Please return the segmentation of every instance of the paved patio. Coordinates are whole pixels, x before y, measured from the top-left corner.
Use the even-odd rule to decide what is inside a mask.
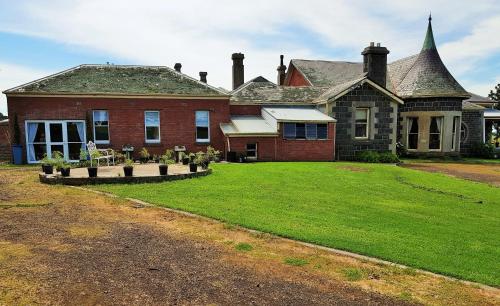
[[[147,164],[134,164],[133,176],[140,177],[159,176],[159,164],[155,163],[149,163]],[[116,166],[102,166],[98,168],[98,177],[119,177],[124,176],[123,165]],[[185,174],[190,173],[188,165],[177,164],[173,164],[168,166],[168,175]],[[75,168],[70,171],[70,177],[75,178],[88,178],[88,173],[87,168]],[[199,167],[197,171],[201,170]]]

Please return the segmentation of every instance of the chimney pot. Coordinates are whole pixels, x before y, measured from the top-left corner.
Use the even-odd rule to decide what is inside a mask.
[[[233,64],[232,68],[232,72],[233,90],[237,88],[243,84],[244,82],[244,66],[243,64],[244,54],[240,53],[233,53],[231,59],[232,57]]]
[[[374,46],[374,42],[370,42],[370,45],[368,46],[373,47]]]
[[[174,68],[177,72],[181,72],[182,64],[180,63],[175,63]]]
[[[207,72],[203,72],[201,71],[199,72],[200,80],[201,82],[206,83],[207,83]]]
[[[277,68],[278,73],[277,80],[277,84],[281,86],[282,85],[284,84],[286,73],[286,67],[283,62],[284,60],[284,55],[280,55],[280,64]]]

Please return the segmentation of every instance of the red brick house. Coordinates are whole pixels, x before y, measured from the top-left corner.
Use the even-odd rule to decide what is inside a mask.
[[[11,117],[17,116],[26,162],[35,164],[46,154],[51,157],[53,151],[61,151],[68,161],[78,161],[80,151],[90,139],[101,147],[121,151],[126,144],[135,147],[135,155],[143,146],[152,154],[159,154],[176,146],[184,146],[188,152],[205,151],[209,145],[227,154],[234,151],[233,156],[243,154],[254,160],[334,160],[334,120],[314,109],[281,110],[280,115],[275,118],[270,115],[265,118],[254,116],[261,113],[260,107],[248,109],[233,108],[230,104],[231,95],[225,91],[206,84],[206,73],[200,73],[200,81],[181,73],[179,64],[175,70],[167,67],[106,65],[82,65],[5,91],[8,103],[8,112]],[[241,122],[231,116],[232,111],[238,115],[253,116],[254,123],[260,120],[265,123],[266,130],[258,130],[263,125],[256,125],[251,134],[241,129]],[[285,114],[293,111],[294,117],[287,118]],[[274,112],[262,109],[262,113]],[[10,130],[15,128],[11,122]],[[293,125],[294,134],[290,133]],[[310,114],[316,115],[311,119]]]

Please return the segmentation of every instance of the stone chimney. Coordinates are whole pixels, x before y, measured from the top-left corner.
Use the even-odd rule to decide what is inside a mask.
[[[244,54],[240,53],[233,53],[232,56],[233,63],[232,70],[233,90],[237,88],[243,84],[244,82],[244,66],[243,64]]]
[[[284,55],[280,55],[280,64],[277,69],[278,72],[277,83],[280,86],[284,84],[286,73],[286,67],[283,62],[284,58]]]
[[[207,83],[207,72],[200,72],[202,71],[199,72],[200,80],[201,82],[206,83]]]
[[[180,63],[175,63],[174,68],[177,72],[181,72],[182,64]]]
[[[363,55],[363,72],[367,73],[368,78],[384,88],[386,87],[387,67],[387,54],[389,54],[389,50],[385,47],[381,47],[379,42],[375,45],[372,41],[369,46],[365,48],[361,54]]]

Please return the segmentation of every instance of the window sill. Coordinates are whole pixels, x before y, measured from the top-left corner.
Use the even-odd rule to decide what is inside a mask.
[[[210,145],[210,141],[206,142],[203,142],[197,141],[194,143],[197,145],[206,145],[206,146]]]

